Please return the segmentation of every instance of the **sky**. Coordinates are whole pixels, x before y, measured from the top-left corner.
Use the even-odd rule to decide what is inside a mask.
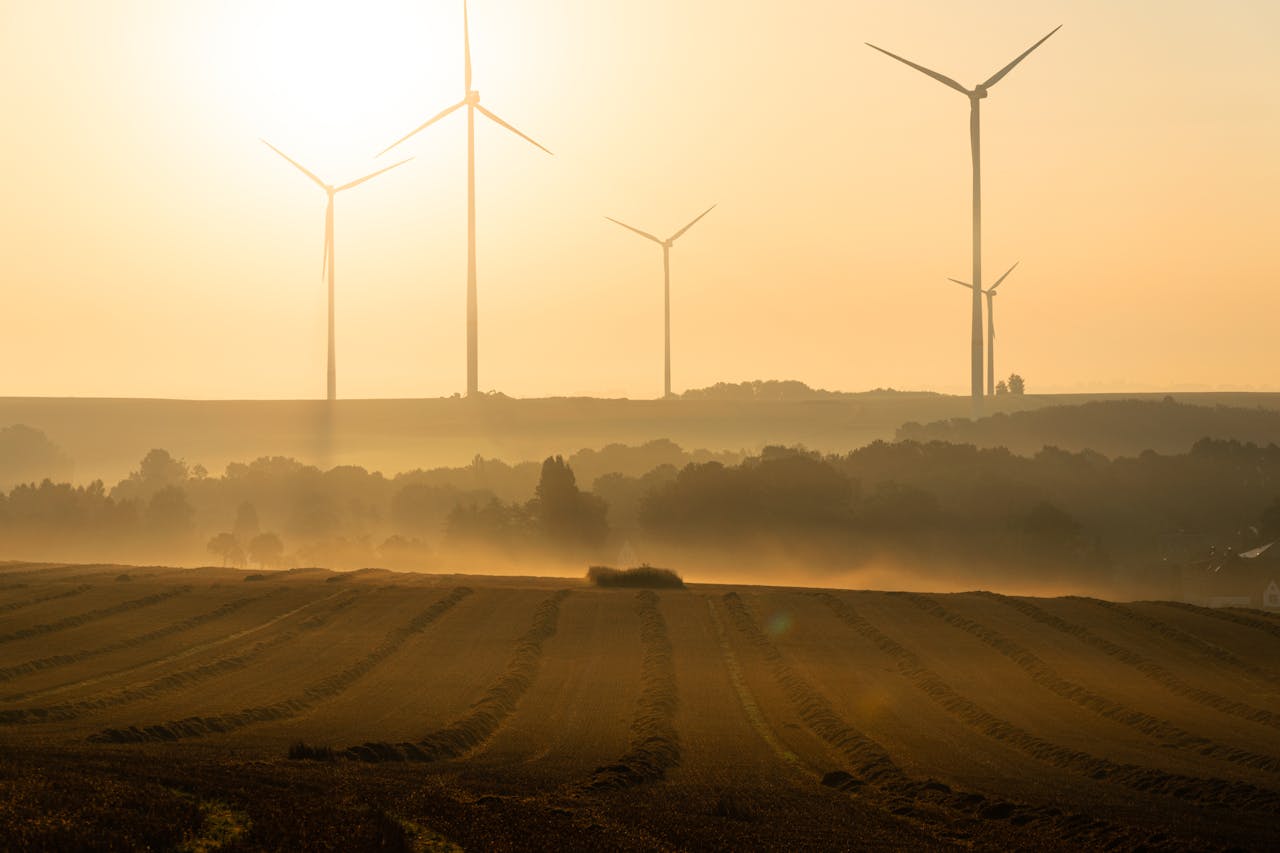
[[[672,249],[673,385],[677,391],[724,381],[796,378],[820,388],[969,391],[970,300],[948,277],[967,277],[971,261],[967,99],[863,45],[870,41],[971,85],[989,76],[1057,24],[1063,28],[999,84],[983,104],[984,260],[989,278],[1020,260],[997,299],[996,373],[1020,372],[1031,392],[1233,389],[1279,390],[1280,236],[1280,4],[1157,0],[1042,2],[683,0],[473,0],[470,7],[474,81],[484,105],[556,153],[551,157],[482,118],[477,127],[480,388],[520,396],[658,396],[662,389],[662,250],[605,220],[608,215],[665,236],[714,203],[719,205]],[[321,274],[325,194],[259,142],[265,138],[329,182],[346,182],[409,155],[412,163],[337,197],[336,228],[338,392],[343,398],[445,396],[465,389],[466,120],[460,111],[378,160],[377,152],[462,95],[461,3],[454,0],[309,0],[0,0],[0,166],[6,173],[0,200],[0,396],[323,398],[326,300]]]

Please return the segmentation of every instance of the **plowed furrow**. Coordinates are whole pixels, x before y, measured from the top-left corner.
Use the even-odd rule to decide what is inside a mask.
[[[982,835],[985,821],[1006,821],[1028,833],[1028,846],[1037,846],[1034,837],[1050,837],[1056,845],[1080,844],[1086,846],[1125,849],[1148,843],[1150,849],[1181,846],[1172,839],[1153,844],[1149,834],[1079,813],[1066,814],[1054,806],[1041,806],[990,800],[980,793],[957,791],[937,780],[920,781],[910,777],[896,764],[880,744],[853,728],[833,710],[824,696],[797,673],[735,592],[722,597],[732,620],[771,665],[774,676],[809,729],[852,761],[858,776],[841,770],[824,774],[822,784],[843,790],[866,793],[878,791],[889,795],[885,807],[897,815],[913,818],[948,840]]]
[[[115,605],[64,618],[53,622],[31,626],[6,634],[0,635],[0,644],[50,634],[77,627],[124,613],[155,605],[190,592],[193,588],[189,586],[181,586],[174,589],[127,601]]]
[[[793,669],[776,645],[764,632],[737,593],[724,594],[723,600],[732,622],[761,654],[769,665],[775,678],[795,707],[802,721],[819,737],[839,750],[850,761],[860,783],[909,787],[911,781],[881,745],[847,723],[830,705],[824,696]]]
[[[770,748],[783,762],[799,768],[806,769],[801,759],[778,739],[773,729],[765,718],[746,680],[745,673],[731,644],[724,624],[713,599],[707,598],[709,614],[715,631],[722,660],[725,664],[731,685],[751,726]]]
[[[543,650],[543,644],[556,634],[561,602],[570,594],[570,590],[559,590],[539,605],[529,628],[518,640],[505,672],[476,702],[465,716],[446,727],[426,736],[418,742],[404,743],[371,742],[348,748],[344,753],[351,758],[370,762],[393,761],[434,761],[458,757],[475,750],[489,740],[514,710],[537,676]]]
[[[1135,669],[1170,692],[1214,710],[1274,728],[1280,729],[1280,714],[1267,709],[1261,709],[1189,684],[1162,666],[1146,657],[1097,635],[1084,626],[1067,621],[1027,601],[987,592],[976,593],[1014,609],[1035,621],[1070,636]]]
[[[1159,619],[1133,609],[1125,605],[1103,600],[1072,596],[1072,600],[1090,604],[1120,616],[1160,635],[1197,651],[1206,656],[1273,685],[1280,684],[1280,673],[1273,669],[1264,669],[1244,661],[1226,649]],[[1204,611],[1216,615],[1217,611],[1197,608],[1196,612]],[[1225,621],[1241,624],[1234,618],[1229,618]],[[1236,615],[1227,613],[1228,618]]]
[[[814,593],[848,626],[894,662],[899,673],[933,701],[958,720],[992,739],[1013,747],[1036,760],[1089,778],[1108,781],[1144,792],[1163,795],[1200,804],[1230,805],[1235,808],[1265,811],[1280,808],[1280,793],[1241,782],[1214,778],[1191,777],[1140,766],[1116,762],[1045,740],[994,714],[954,689],[935,672],[926,667],[915,654],[866,620],[847,602],[829,593]]]
[[[361,678],[396,652],[412,636],[426,629],[471,593],[470,588],[458,587],[417,615],[405,626],[392,630],[375,649],[342,671],[307,688],[302,694],[269,705],[254,707],[216,716],[197,716],[141,728],[134,726],[124,729],[108,729],[90,736],[89,741],[112,743],[135,743],[153,741],[169,741],[231,731],[261,722],[285,719],[301,715],[317,704],[341,694]]]
[[[1165,745],[1181,749],[1194,750],[1197,754],[1270,772],[1280,772],[1280,758],[1224,745],[1198,735],[1191,734],[1171,723],[1127,706],[1062,677],[1050,666],[1029,650],[997,632],[977,622],[950,611],[932,598],[914,593],[901,594],[926,613],[976,638],[1018,666],[1035,683],[1064,699],[1107,719],[1133,729]]]
[[[227,603],[213,610],[140,635],[112,642],[96,648],[31,660],[0,669],[0,682],[5,682],[35,672],[65,666],[103,655],[131,648],[159,639],[189,630],[225,617],[262,598],[244,597]],[[5,697],[5,701],[26,697],[22,693],[16,696]]]
[[[665,621],[659,609],[659,598],[652,590],[645,590],[637,593],[637,609],[641,622],[641,641],[643,652],[641,671],[642,689],[632,723],[630,749],[616,763],[596,769],[587,785],[591,788],[627,788],[664,778],[667,770],[679,765],[681,754],[680,738],[674,724],[678,698],[672,646]]]
[[[1153,603],[1173,609],[1177,609],[1195,613],[1199,615],[1254,629],[1269,634],[1274,637],[1280,638],[1280,623],[1265,617],[1269,614],[1260,614],[1263,618],[1247,615],[1237,610],[1202,607],[1182,602],[1168,601],[1158,601]]]
[[[6,603],[0,606],[0,613],[7,613],[55,600],[59,600],[77,596],[91,589],[91,585],[81,585],[71,589],[48,594],[28,599]]]
[[[329,610],[304,621],[296,630],[283,633],[257,643],[245,651],[225,656],[153,679],[97,694],[74,701],[41,707],[0,710],[0,725],[12,725],[67,721],[76,719],[88,713],[153,698],[175,691],[189,688],[219,676],[247,668],[265,653],[294,641],[304,634],[323,627],[356,600],[349,596]]]

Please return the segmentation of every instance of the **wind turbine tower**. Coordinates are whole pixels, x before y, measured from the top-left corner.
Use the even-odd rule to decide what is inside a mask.
[[[468,161],[467,178],[468,200],[467,218],[468,224],[467,317],[467,396],[475,396],[478,392],[478,334],[477,301],[475,165],[475,112],[479,113],[549,154],[552,152],[480,104],[480,93],[472,88],[472,70],[467,3],[463,1],[464,47],[464,96],[462,100],[438,113],[381,152],[378,157],[393,149],[426,128],[464,106],[467,108],[467,149]]]
[[[674,242],[716,206],[714,204],[664,241],[649,233],[610,217],[605,217],[610,221],[662,246],[663,250],[664,280],[664,398],[672,397],[671,384],[670,308],[670,250]]]
[[[994,305],[993,300],[999,286],[1017,266],[1019,262],[1015,262],[992,286],[981,293],[986,296],[987,318],[987,396],[994,396],[995,392],[994,365],[994,342],[995,338],[994,321]],[[954,278],[949,280],[972,290],[974,285]]]
[[[972,160],[972,281],[973,289],[971,343],[971,391],[974,417],[981,416],[983,396],[982,379],[983,355],[982,326],[981,203],[980,104],[988,95],[988,91],[1024,59],[1062,27],[1058,26],[985,81],[970,90],[951,78],[869,43],[868,46],[911,67],[966,96],[970,103],[970,136]]]
[[[327,198],[322,278],[327,277],[328,295],[328,347],[327,370],[327,400],[331,402],[336,400],[335,307],[334,222],[335,197],[338,193],[354,187],[408,162],[409,158],[342,185],[336,186],[328,184],[277,148],[264,140],[260,140],[268,147],[295,167],[326,192]]]

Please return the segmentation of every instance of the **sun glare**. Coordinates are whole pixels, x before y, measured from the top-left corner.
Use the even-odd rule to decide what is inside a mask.
[[[246,132],[287,145],[321,169],[339,170],[335,180],[364,168],[376,153],[428,114],[459,97],[462,89],[461,11],[414,2],[388,2],[365,4],[290,1],[265,4],[246,3],[218,12],[218,26],[202,33],[208,78]]]

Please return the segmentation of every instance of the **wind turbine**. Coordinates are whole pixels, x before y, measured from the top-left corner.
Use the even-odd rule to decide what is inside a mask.
[[[986,296],[987,307],[987,396],[994,396],[995,392],[994,377],[994,340],[995,340],[993,299],[999,286],[1017,266],[1019,262],[1015,262],[991,287],[980,292]],[[974,289],[972,284],[951,277],[949,280],[972,290]]]
[[[475,114],[478,110],[484,116],[549,154],[552,152],[481,105],[479,92],[472,89],[472,74],[467,3],[463,0],[464,30],[464,96],[462,100],[438,113],[382,151],[378,156],[388,152],[426,128],[462,107],[467,107],[468,129],[467,143],[468,163],[468,268],[467,291],[467,394],[472,397],[478,393],[478,344],[476,252],[475,149]]]
[[[669,260],[670,250],[674,242],[716,206],[714,204],[664,241],[649,233],[610,217],[605,217],[610,221],[662,246],[663,250],[664,276],[664,397],[671,397],[670,301],[670,267]]]
[[[327,399],[331,402],[336,399],[335,309],[334,236],[334,211],[336,194],[359,185],[403,164],[414,158],[409,158],[342,185],[336,186],[327,184],[314,174],[265,140],[261,141],[304,174],[327,193],[327,202],[325,221],[325,236],[322,278],[327,276],[328,292],[328,352],[327,375]]]
[[[982,408],[982,369],[983,355],[981,301],[981,168],[980,145],[980,101],[988,96],[988,90],[1062,27],[1059,25],[988,79],[971,89],[966,88],[953,79],[869,43],[868,46],[911,67],[966,96],[970,103],[970,135],[972,159],[972,269],[973,293],[971,347],[971,393],[975,417],[980,415]]]

